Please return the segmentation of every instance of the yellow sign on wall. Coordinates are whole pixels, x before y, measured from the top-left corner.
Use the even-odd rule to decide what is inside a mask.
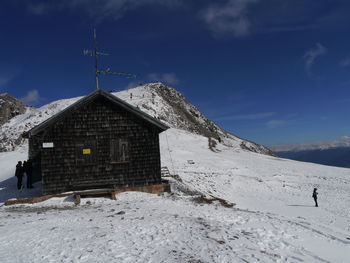
[[[83,149],[83,154],[86,155],[91,154],[91,149],[87,148],[89,149]]]

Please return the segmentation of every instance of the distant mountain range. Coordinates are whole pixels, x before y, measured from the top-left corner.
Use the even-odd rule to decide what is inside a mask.
[[[300,161],[309,162],[333,166],[343,167],[350,168],[350,147],[343,146],[339,147],[333,147],[325,149],[320,149],[298,150],[280,151],[276,151],[277,155],[283,158],[285,158]]]

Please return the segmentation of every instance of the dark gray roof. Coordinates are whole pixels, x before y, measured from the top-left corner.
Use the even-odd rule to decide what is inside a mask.
[[[123,108],[127,111],[137,115],[141,118],[157,127],[162,131],[163,131],[169,128],[168,126],[144,112],[124,101],[109,93],[101,89],[94,90],[95,91],[79,100],[60,112],[56,114],[51,117],[23,134],[24,139],[37,134],[45,129],[49,126],[55,123],[63,118],[72,112],[85,105],[93,101],[96,97],[102,96],[112,102]]]

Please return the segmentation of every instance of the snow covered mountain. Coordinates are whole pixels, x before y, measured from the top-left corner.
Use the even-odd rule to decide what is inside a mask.
[[[140,87],[116,93],[117,96],[161,119],[173,127],[160,134],[161,165],[169,168],[171,176],[167,178],[171,185],[172,193],[162,196],[130,192],[117,195],[117,200],[90,198],[82,199],[81,206],[75,206],[73,197],[51,199],[42,203],[5,207],[2,202],[12,198],[22,198],[40,195],[40,182],[34,185],[34,189],[17,190],[14,171],[17,161],[27,159],[27,144],[13,144],[21,133],[70,105],[79,98],[57,101],[14,117],[2,127],[2,136],[6,135],[7,141],[1,141],[6,149],[15,151],[0,152],[0,262],[14,263],[23,262],[151,262],[216,262],[220,263],[245,262],[348,262],[350,247],[350,169],[338,168],[283,159],[266,154],[260,154],[259,147],[251,144],[258,153],[246,150],[242,145],[243,140],[227,133],[205,118],[198,110],[188,103],[174,90],[159,84],[149,84]],[[311,196],[314,186],[319,189],[319,207],[315,208]]]
[[[350,247],[350,170],[282,159],[220,144],[215,145],[215,151],[208,148],[208,138],[180,129],[171,128],[160,134],[161,166],[167,166],[174,177],[168,177],[173,193],[160,196],[143,193],[130,192],[117,195],[117,200],[98,198],[83,198],[80,206],[75,206],[73,197],[51,199],[42,203],[6,207],[1,203],[10,198],[23,198],[40,194],[40,183],[35,184],[33,189],[28,189],[18,192],[16,188],[16,180],[13,175],[16,162],[27,158],[27,146],[22,146],[11,152],[0,152],[0,257],[3,262],[11,263],[28,262],[124,262],[128,263],[159,262],[204,262],[230,263],[253,262],[323,262],[348,263]],[[319,207],[315,208],[311,196],[313,187],[319,188]]]
[[[272,151],[265,147],[249,141],[240,138],[225,131],[207,118],[193,105],[187,102],[183,95],[176,91],[176,90],[161,83],[151,83],[134,88],[114,93],[114,95],[141,109],[150,115],[166,123],[171,127],[188,131],[203,136],[208,137],[208,144],[213,146],[219,142],[225,145],[263,154],[274,155]],[[23,132],[28,130],[67,107],[82,97],[66,99],[53,102],[36,109],[30,109],[24,114],[19,115],[4,124],[0,128],[0,151],[11,151],[24,141],[21,136]]]

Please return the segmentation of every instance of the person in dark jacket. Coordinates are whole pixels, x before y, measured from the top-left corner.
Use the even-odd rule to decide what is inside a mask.
[[[314,198],[315,203],[315,207],[318,207],[317,196],[318,195],[317,188],[314,188],[312,197]]]
[[[32,182],[32,178],[33,166],[31,158],[30,160],[29,158],[26,164],[26,166],[24,170],[27,176],[27,188],[31,189],[32,187],[33,189]]]
[[[23,161],[23,166],[22,164],[23,168],[23,173],[25,174],[27,170],[27,161]]]
[[[19,191],[22,187],[22,185],[23,171],[24,173],[22,163],[20,160],[16,166],[15,176],[16,176],[18,181],[17,182],[17,187]]]

